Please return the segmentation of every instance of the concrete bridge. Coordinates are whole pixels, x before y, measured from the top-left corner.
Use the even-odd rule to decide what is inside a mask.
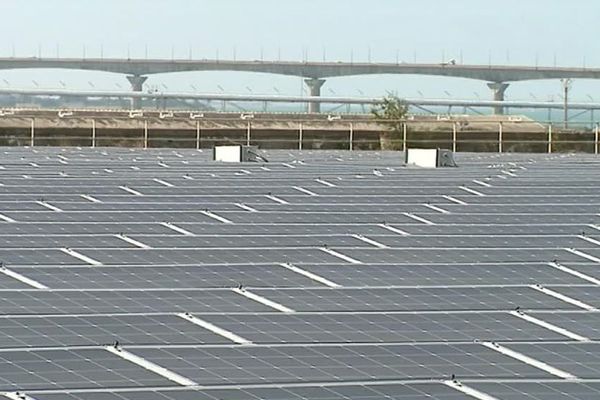
[[[37,58],[32,58],[0,58],[0,69],[24,69],[35,68],[92,70],[126,74],[133,91],[141,92],[148,75],[154,74],[191,71],[235,71],[265,73],[303,77],[309,90],[310,96],[320,96],[321,90],[326,78],[346,76],[390,74],[409,74],[456,77],[486,81],[495,101],[504,101],[504,94],[510,82],[530,80],[575,78],[582,79],[600,79],[600,68],[539,67],[492,65],[467,65],[451,63],[431,64],[395,63],[306,62],[270,61],[185,60],[145,59],[99,59]],[[314,102],[309,104],[309,112],[320,112],[319,103]],[[502,108],[497,108],[495,113],[502,113]]]

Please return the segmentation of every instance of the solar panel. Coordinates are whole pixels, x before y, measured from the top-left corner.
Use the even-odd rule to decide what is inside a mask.
[[[265,264],[255,265],[180,265],[166,264],[153,266],[143,265],[134,266],[125,265],[97,266],[93,268],[86,266],[77,266],[11,267],[12,270],[17,271],[50,287],[58,289],[69,289],[86,288],[95,289],[162,288],[168,281],[170,288],[213,288],[234,287],[242,283],[249,286],[302,287],[313,286],[315,281],[284,268],[280,265]]]
[[[224,338],[190,323],[174,314],[123,314],[111,315],[93,314],[76,316],[69,315],[8,317],[0,319],[0,348],[71,346],[89,346],[114,343],[117,339],[122,344],[151,344],[230,343]]]
[[[138,288],[137,290],[99,290],[95,291],[87,290],[32,290],[28,291],[20,290],[0,291],[0,301],[3,305],[0,311],[1,315],[18,314],[55,314],[92,313],[114,313],[123,312],[127,313],[144,312],[201,312],[270,311],[270,308],[242,297],[228,289],[207,291],[199,289],[194,290],[166,289],[150,291]]]
[[[381,380],[398,379],[441,379],[450,377],[447,371],[453,371],[457,375],[467,378],[493,376],[500,378],[515,377],[552,377],[549,374],[476,344],[430,345],[362,345],[312,346],[308,345],[294,346],[256,346],[240,348],[199,347],[142,349],[132,349],[132,353],[202,384],[245,384],[255,382],[286,382],[367,380],[376,377]]]
[[[477,285],[482,284],[501,285],[512,284],[516,282],[534,284],[540,282],[562,284],[568,283],[575,284],[587,283],[586,281],[575,276],[551,267],[546,263],[480,263],[468,264],[428,263],[424,264],[406,263],[398,261],[394,264],[367,264],[357,268],[352,265],[343,264],[325,265],[302,265],[302,268],[329,279],[344,286],[383,286],[387,285],[410,286],[441,285]]]
[[[594,378],[598,377],[600,370],[600,343],[554,343],[549,343],[515,344],[507,345],[512,349],[527,354],[536,359],[563,370],[581,378]]]
[[[0,397],[36,400],[235,400],[440,399],[447,400],[588,399],[598,397],[600,322],[600,218],[596,155],[457,154],[458,168],[428,170],[403,167],[398,152],[268,151],[269,163],[225,164],[210,162],[210,152],[179,149],[6,148],[0,162],[0,272]]]
[[[405,400],[423,400],[433,398],[443,400],[469,400],[473,398],[441,384],[434,383],[432,384],[384,384],[369,386],[363,385],[297,387],[283,387],[261,388],[192,390],[172,390],[128,392],[124,391],[116,393],[54,394],[36,394],[36,398],[40,400],[162,400],[170,399],[191,400],[213,400],[224,399],[237,400],[260,399],[287,400],[307,400],[311,399],[330,400],[354,399],[361,400],[370,400],[378,398],[385,398]]]
[[[89,349],[91,350],[49,350],[0,352],[0,384],[3,390],[10,391],[45,389],[89,388],[116,387],[140,387],[154,385],[158,386],[169,384],[167,380],[140,367],[127,362],[103,350]]]
[[[524,383],[518,382],[511,382],[509,383],[477,383],[472,386],[486,393],[490,393],[500,398],[508,400],[517,400],[525,398],[536,400],[588,399],[597,398],[600,394],[600,382],[528,382]]]
[[[593,286],[579,287],[576,288],[572,287],[551,287],[555,290],[567,296],[570,296],[579,300],[594,307],[600,307],[600,287],[597,285]]]
[[[255,290],[258,294],[293,308],[297,311],[370,311],[411,310],[415,311],[432,310],[511,310],[517,307],[528,309],[576,309],[578,307],[555,298],[550,297],[525,286],[526,287],[465,287],[453,288],[449,287],[427,288],[358,288],[354,289],[344,288],[335,290],[318,288],[312,289],[282,289],[278,290],[266,289]]]
[[[274,314],[251,314],[209,315],[201,317],[220,327],[239,334],[255,343],[324,343],[441,342],[484,340],[495,341],[561,340],[565,337],[541,327],[536,327],[508,313],[420,313],[325,313]]]

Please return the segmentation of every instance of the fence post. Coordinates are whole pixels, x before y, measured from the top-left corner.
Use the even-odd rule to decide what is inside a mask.
[[[91,147],[94,148],[95,148],[96,144],[96,124],[95,119],[92,119],[92,140]]]
[[[457,144],[457,124],[456,122],[452,124],[453,129],[452,144],[452,151],[455,152],[456,152]]]
[[[548,147],[547,151],[548,153],[552,153],[552,125],[549,125],[548,130]]]
[[[354,127],[352,122],[350,122],[349,142],[349,150],[352,151],[353,149],[353,141],[354,131]]]
[[[198,119],[196,122],[196,149],[199,150],[200,148],[200,137],[201,131],[200,126],[200,122]]]
[[[251,122],[252,121],[248,120],[247,125],[247,130],[246,145],[249,146],[251,141]]]
[[[299,136],[298,149],[301,150],[302,150],[303,146],[303,125],[300,121],[299,126]]]
[[[499,122],[498,131],[498,152],[501,153],[503,152],[503,126],[502,122]]]
[[[402,126],[403,134],[403,152],[406,152],[407,148],[407,124],[405,121]]]
[[[148,121],[146,120],[144,120],[144,149],[147,149],[148,145]]]
[[[598,150],[599,142],[599,138],[600,130],[599,125],[600,124],[596,123],[595,128],[595,153],[597,156],[599,149]]]
[[[35,143],[35,118],[32,118],[31,121],[31,134],[30,143],[31,147],[34,147]]]

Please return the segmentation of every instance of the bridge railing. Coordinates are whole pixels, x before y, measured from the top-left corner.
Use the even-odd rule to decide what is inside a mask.
[[[218,121],[202,121],[198,120],[174,127],[146,119],[137,121],[126,128],[108,127],[95,119],[88,119],[87,127],[57,128],[36,125],[36,119],[32,118],[28,127],[0,127],[0,145],[39,146],[115,146],[148,148],[155,147],[194,148],[210,148],[216,144],[231,143],[250,144],[269,149],[293,149],[404,150],[408,148],[447,148],[454,151],[485,152],[584,152],[598,154],[600,150],[600,129],[597,123],[593,127],[571,124],[567,130],[562,125],[544,124],[527,121],[523,123],[490,121],[415,121],[405,120],[397,121],[395,132],[389,129],[390,121],[381,121],[380,130],[365,125],[365,120],[341,121],[306,120],[300,121],[279,120],[238,122],[227,126]]]

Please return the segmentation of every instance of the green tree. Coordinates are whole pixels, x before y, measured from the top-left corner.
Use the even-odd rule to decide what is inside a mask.
[[[403,125],[408,112],[408,106],[405,101],[395,95],[389,94],[381,100],[381,102],[372,108],[371,113],[377,121],[379,123],[386,127],[386,132],[380,133],[380,144],[382,150],[399,150],[402,146]]]

